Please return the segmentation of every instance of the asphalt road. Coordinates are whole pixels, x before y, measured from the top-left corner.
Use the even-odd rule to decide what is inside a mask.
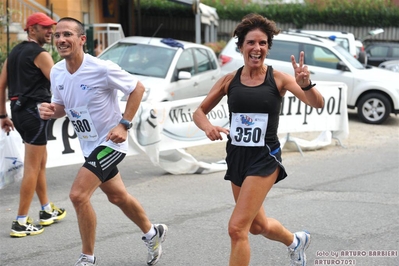
[[[334,143],[319,151],[306,151],[303,156],[298,152],[289,150],[283,151],[283,162],[290,176],[273,188],[265,202],[266,214],[279,220],[291,231],[306,229],[311,232],[312,242],[307,252],[308,265],[334,265],[399,266],[399,260],[399,117],[392,116],[384,125],[377,126],[360,123],[355,115],[350,115],[350,135],[342,147]],[[169,175],[160,168],[152,165],[146,156],[132,156],[126,158],[120,167],[126,185],[130,193],[139,199],[153,223],[166,223],[169,227],[169,233],[164,244],[164,255],[157,265],[188,266],[228,265],[230,243],[227,231],[227,224],[234,205],[229,184],[223,180],[223,172],[204,175]],[[17,265],[39,266],[62,265],[73,265],[80,254],[80,240],[75,213],[68,197],[69,188],[80,165],[74,165],[48,169],[49,198],[59,206],[66,208],[68,213],[65,219],[45,229],[44,234],[17,239],[9,237],[11,223],[16,215],[19,201],[18,184],[13,184],[0,191],[0,265],[12,266]],[[108,202],[104,194],[97,190],[92,199],[98,219],[96,250],[100,265],[129,265],[133,266],[146,265],[146,248],[141,239],[141,232],[123,214],[120,210]],[[250,236],[252,255],[251,266],[270,265],[290,265],[285,245],[256,236]],[[188,149],[199,160],[214,162],[224,158],[224,143],[219,143]],[[37,219],[39,203],[35,196],[30,215]]]

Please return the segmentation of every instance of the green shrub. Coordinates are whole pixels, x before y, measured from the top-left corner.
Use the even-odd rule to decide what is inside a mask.
[[[254,3],[242,0],[201,0],[202,3],[216,8],[219,18],[236,21],[240,21],[242,17],[249,13],[255,12],[275,21],[281,23],[294,23],[298,29],[307,24],[317,24],[362,26],[385,27],[397,27],[399,19],[399,7],[390,0],[319,0],[317,1],[305,0],[305,4],[281,4],[281,0],[268,1],[272,4],[264,4]],[[142,16],[150,15],[154,16],[185,17],[194,17],[191,6],[176,3],[166,0],[141,0],[140,4]]]

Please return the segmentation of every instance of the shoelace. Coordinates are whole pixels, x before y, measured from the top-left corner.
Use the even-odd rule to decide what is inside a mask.
[[[94,262],[90,262],[86,256],[81,256],[78,261],[78,263],[84,263],[84,265],[94,264]]]
[[[290,266],[293,266],[302,265],[302,264],[301,260],[298,260],[295,252],[295,249],[288,249],[289,252],[288,255],[290,258],[291,262]]]
[[[33,219],[32,218],[28,216],[27,219],[27,224],[33,224]]]
[[[51,215],[52,213],[52,217],[56,217],[60,212],[61,214],[61,210],[59,208],[52,204],[52,210],[53,208]]]
[[[34,226],[36,225],[33,224],[33,219],[29,217],[27,219],[26,227],[26,231],[38,231],[38,228]]]
[[[144,240],[145,243],[148,248],[150,254],[152,255],[156,252],[155,251],[159,244],[157,240],[156,242],[156,238],[157,234],[156,236],[155,234],[154,239],[146,240]]]

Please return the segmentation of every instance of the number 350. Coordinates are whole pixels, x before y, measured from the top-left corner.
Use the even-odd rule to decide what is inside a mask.
[[[248,142],[258,143],[261,139],[261,129],[257,127],[253,128],[247,128],[237,127],[236,129],[236,133],[237,133],[234,137],[237,142],[241,142],[250,143]]]

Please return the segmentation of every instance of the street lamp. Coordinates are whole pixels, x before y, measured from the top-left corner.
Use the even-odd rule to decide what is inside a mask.
[[[368,33],[368,34],[360,39],[362,42],[368,38],[370,36],[374,36],[382,33],[385,31],[381,28],[376,28],[378,29],[370,30]]]

